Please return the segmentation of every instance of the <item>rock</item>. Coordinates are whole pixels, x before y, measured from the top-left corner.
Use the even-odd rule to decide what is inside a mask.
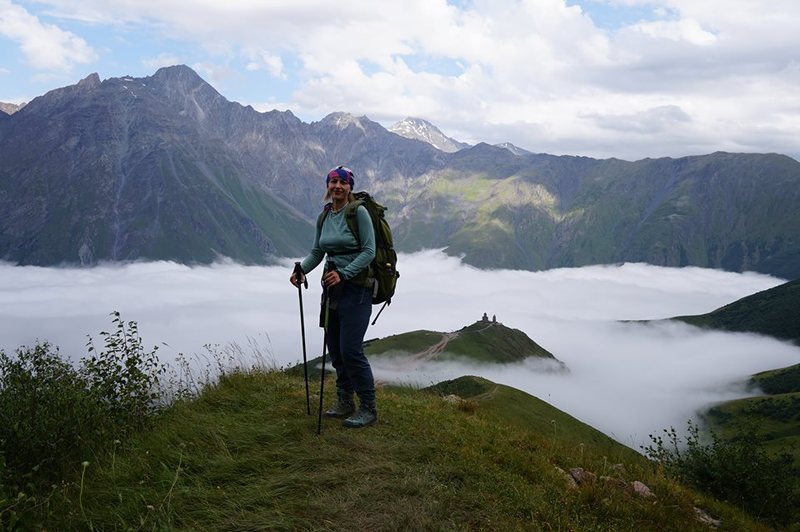
[[[721,524],[721,520],[713,518],[707,513],[703,510],[697,507],[693,507],[695,519],[699,522],[715,528],[719,527]]]
[[[459,396],[454,394],[450,394],[450,395],[445,396],[441,399],[445,402],[451,404],[456,405],[461,404],[462,400]]]
[[[572,476],[562,469],[557,466],[555,468],[561,475],[565,480],[567,484],[568,489],[577,489],[578,485],[575,480]]]
[[[656,498],[655,494],[650,490],[650,488],[643,483],[637,480],[632,483],[631,486],[634,492],[638,495],[645,498]]]
[[[582,468],[571,468],[569,473],[578,485],[589,483],[593,483],[597,478],[595,474],[591,472],[586,471]]]

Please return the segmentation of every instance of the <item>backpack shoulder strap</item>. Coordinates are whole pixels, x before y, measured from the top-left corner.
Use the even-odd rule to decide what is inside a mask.
[[[358,225],[358,221],[356,212],[359,206],[363,205],[364,201],[360,199],[357,200],[349,203],[346,208],[345,214],[348,227],[355,237],[359,243],[359,247],[361,244],[359,234]]]
[[[318,216],[316,225],[318,233],[321,230],[324,221],[332,207],[332,203],[327,203],[323,208],[322,212]]]

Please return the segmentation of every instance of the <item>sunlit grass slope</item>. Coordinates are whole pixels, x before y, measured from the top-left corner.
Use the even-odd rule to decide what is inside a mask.
[[[62,489],[69,501],[48,529],[143,529],[208,530],[319,529],[342,530],[540,530],[703,530],[707,527],[695,520],[695,505],[722,520],[726,528],[740,530],[759,529],[758,525],[732,507],[699,494],[669,480],[630,451],[589,439],[565,417],[555,417],[551,409],[528,427],[523,411],[503,417],[495,400],[515,401],[505,388],[495,389],[496,398],[479,399],[476,411],[465,410],[435,395],[408,388],[383,388],[378,391],[380,422],[364,430],[348,430],[333,420],[325,420],[321,435],[315,435],[316,415],[307,416],[303,378],[283,372],[226,375],[195,400],[174,405],[149,433],[120,443],[114,455],[91,459],[84,478]],[[556,466],[564,469],[579,466],[601,475],[616,475],[628,481],[642,480],[658,497],[649,499],[599,480],[570,489]],[[542,405],[525,399],[526,409],[535,410]],[[611,468],[615,462],[624,463],[624,468]],[[556,419],[555,432],[549,418]],[[333,390],[331,379],[325,389]]]

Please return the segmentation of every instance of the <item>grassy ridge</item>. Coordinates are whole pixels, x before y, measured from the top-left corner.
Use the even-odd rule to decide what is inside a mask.
[[[365,353],[369,356],[377,356],[391,354],[417,354],[431,350],[442,342],[446,342],[445,346],[430,356],[439,360],[458,358],[466,358],[481,362],[507,363],[519,361],[532,357],[556,360],[552,354],[532,340],[522,331],[507,327],[500,323],[478,321],[454,333],[445,333],[423,330],[409,332],[369,341],[365,345]]]
[[[740,332],[753,332],[791,341],[800,345],[800,278],[746,297],[706,314],[673,318],[696,326]]]
[[[773,395],[787,393],[800,392],[800,363],[784,368],[762,372],[751,376],[750,385],[756,386],[769,395]]]
[[[314,435],[316,418],[306,415],[303,379],[284,373],[229,374],[194,401],[177,404],[148,433],[127,441],[111,456],[99,457],[88,466],[84,479],[61,489],[63,499],[51,501],[52,519],[47,528],[152,529],[254,530],[259,529],[436,529],[700,530],[706,527],[695,520],[693,506],[700,506],[735,530],[756,530],[762,528],[736,509],[688,489],[668,479],[640,459],[625,461],[624,478],[642,480],[657,494],[656,502],[598,481],[571,490],[555,467],[581,466],[602,476],[618,457],[566,437],[555,439],[532,428],[466,412],[430,394],[406,388],[379,389],[380,423],[360,432],[344,429],[337,422],[326,420],[321,436]]]
[[[425,390],[442,395],[455,394],[462,398],[472,400],[480,407],[475,410],[477,414],[495,422],[534,432],[566,446],[582,445],[615,460],[642,465],[646,462],[640,454],[610,438],[601,432],[536,397],[514,388],[496,383],[480,377],[466,376],[439,383]]]

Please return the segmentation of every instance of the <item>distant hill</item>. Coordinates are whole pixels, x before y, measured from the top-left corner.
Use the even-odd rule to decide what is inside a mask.
[[[800,363],[789,367],[761,372],[752,376],[749,382],[753,386],[758,388],[767,394],[771,395],[775,395],[787,393],[800,392]]]
[[[704,415],[705,421],[724,438],[737,438],[744,432],[753,429],[766,441],[767,448],[776,453],[786,449],[794,454],[796,467],[800,468],[800,364],[789,367],[762,372],[750,377],[748,383],[750,387],[765,392],[766,396],[744,398],[719,404],[709,409]],[[673,318],[700,327],[738,332],[750,332],[766,335],[800,344],[800,280],[795,280],[746,297],[706,314]]]
[[[753,332],[791,341],[800,345],[800,278],[743,298],[706,314],[689,316],[681,316],[674,319],[700,327],[740,332]]]
[[[423,330],[409,332],[369,341],[365,343],[365,353],[370,356],[402,355],[419,361],[442,360],[450,360],[463,358],[481,362],[500,363],[516,362],[532,357],[551,360],[563,368],[563,364],[548,351],[531,339],[522,331],[508,327],[498,322],[478,321],[457,331],[448,333]]]

